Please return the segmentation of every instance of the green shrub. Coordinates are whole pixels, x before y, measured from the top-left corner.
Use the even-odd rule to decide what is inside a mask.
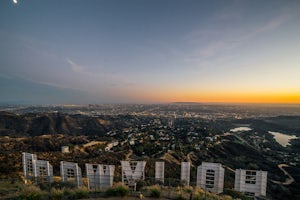
[[[232,200],[233,198],[231,196],[227,195],[222,195],[222,199],[225,200]]]
[[[105,191],[105,196],[119,196],[123,197],[127,195],[129,191],[128,187],[122,184],[116,184],[116,185],[110,188]]]
[[[233,198],[238,198],[244,200],[250,200],[253,198],[245,196],[243,193],[230,189],[225,189],[224,192],[224,194],[226,194],[232,197]]]
[[[48,191],[51,189],[51,185],[48,183],[43,182],[39,182],[38,185],[38,186],[41,190]]]
[[[147,185],[146,181],[142,180],[140,180],[136,182],[136,189],[137,191],[141,191],[142,188],[146,186],[147,186]]]
[[[88,191],[81,189],[75,191],[75,195],[76,199],[88,198]]]
[[[64,189],[63,191],[63,195],[64,199],[66,199],[71,200],[76,199],[76,195],[74,191],[75,190],[68,189]]]
[[[149,188],[150,193],[150,197],[156,198],[160,198],[161,194],[161,188],[160,190],[159,186],[153,186]]]
[[[150,196],[154,198],[160,198],[161,194],[161,191],[160,190],[152,189],[154,190],[150,190]]]
[[[73,191],[69,189],[65,189],[63,192],[63,195],[66,196],[73,196],[74,194],[74,192]]]
[[[89,198],[105,197],[103,196],[105,196],[105,192],[104,192],[100,190],[90,190],[88,193]]]
[[[59,200],[63,199],[64,195],[63,191],[61,190],[56,189],[52,189],[50,193],[50,200]]]
[[[25,185],[21,188],[20,189],[20,194],[16,196],[16,199],[29,200],[38,200],[42,199],[42,198],[44,195],[44,193],[40,190],[41,189],[33,185]]]
[[[197,195],[193,197],[193,200],[204,200],[206,198],[201,195]]]
[[[183,189],[184,192],[188,193],[192,193],[194,189],[193,188],[192,186],[184,186]]]
[[[184,196],[180,194],[180,195],[176,197],[176,200],[187,200]]]
[[[30,200],[38,200],[42,199],[42,196],[44,196],[40,193],[32,193],[28,194],[22,194],[18,196],[19,197],[15,199]]]
[[[76,187],[75,183],[71,182],[62,182],[58,181],[60,182],[55,182],[51,183],[51,188],[60,189],[69,188],[67,189],[72,189],[76,188]]]

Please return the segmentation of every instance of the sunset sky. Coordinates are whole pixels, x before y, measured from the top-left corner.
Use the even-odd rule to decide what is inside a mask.
[[[194,0],[39,0],[18,0],[17,4],[10,0],[0,0],[0,102],[15,102],[47,104],[68,103],[159,103],[187,101],[196,102],[273,103],[300,103],[300,0],[265,1],[259,0]]]

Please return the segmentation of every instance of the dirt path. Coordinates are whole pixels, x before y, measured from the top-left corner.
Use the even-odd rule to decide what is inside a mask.
[[[234,173],[235,173],[235,170],[225,165],[223,165],[226,169]]]
[[[129,160],[130,156],[133,154],[133,150],[132,152],[131,148],[127,154],[126,153],[125,160]]]
[[[191,161],[191,157],[193,153],[194,152],[189,152],[187,155],[187,161],[193,163]]]
[[[99,145],[105,144],[107,142],[99,141],[92,141],[83,145],[84,148],[96,145],[100,144]]]
[[[161,157],[159,158],[166,161],[167,161],[171,163],[176,163],[174,164],[180,165],[181,163],[168,152],[166,153]]]
[[[274,183],[285,185],[289,185],[293,183],[294,182],[295,182],[294,178],[283,168],[285,167],[289,167],[289,165],[285,164],[279,164],[278,166],[284,173],[288,178],[286,178],[285,182],[276,181],[272,180],[273,184]]]

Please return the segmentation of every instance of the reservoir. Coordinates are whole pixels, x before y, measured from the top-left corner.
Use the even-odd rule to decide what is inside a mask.
[[[231,129],[230,128],[230,132],[240,132],[253,130],[251,128],[247,127],[239,127]]]
[[[268,133],[272,134],[277,142],[284,147],[285,147],[290,144],[291,143],[289,143],[291,139],[297,139],[297,136],[293,135],[288,135],[278,132],[267,131],[269,132]]]

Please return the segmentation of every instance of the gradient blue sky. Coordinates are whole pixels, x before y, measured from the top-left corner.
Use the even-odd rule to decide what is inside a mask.
[[[14,4],[12,0],[0,0],[0,102],[55,103],[151,103],[181,101],[220,102],[280,102],[273,99],[287,99],[294,98],[294,102],[300,103],[300,33],[300,0],[265,1],[247,0],[226,1],[218,0],[89,0],[18,0],[18,4]]]

